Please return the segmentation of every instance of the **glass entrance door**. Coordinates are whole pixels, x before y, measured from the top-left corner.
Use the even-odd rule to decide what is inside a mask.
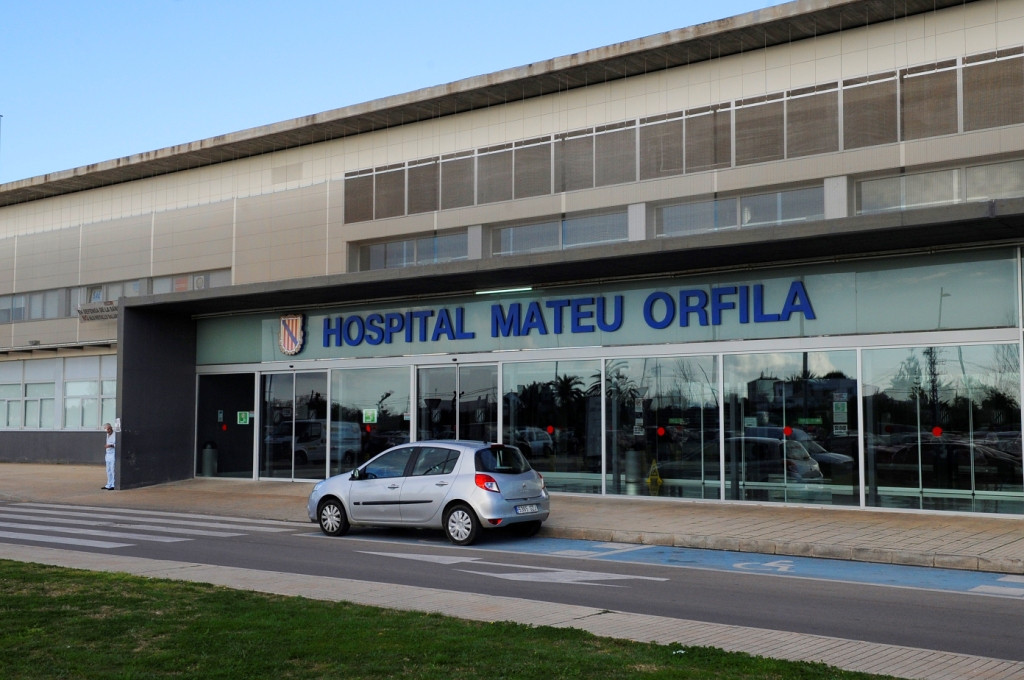
[[[456,438],[490,441],[497,441],[497,365],[472,365],[423,368],[417,370],[418,440]]]
[[[259,444],[259,466],[261,477],[285,478],[322,479],[325,473],[328,447],[327,414],[327,372],[322,372],[266,374],[261,377],[261,414],[262,434]]]

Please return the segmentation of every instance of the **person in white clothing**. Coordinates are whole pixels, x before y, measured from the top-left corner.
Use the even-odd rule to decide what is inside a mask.
[[[103,425],[106,432],[105,451],[104,459],[105,459],[107,482],[103,489],[106,490],[114,490],[115,486],[115,464],[116,436],[110,422]]]

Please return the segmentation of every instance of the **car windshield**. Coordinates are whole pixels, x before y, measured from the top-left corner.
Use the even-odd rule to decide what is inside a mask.
[[[520,474],[532,469],[518,448],[510,446],[502,446],[496,445],[491,447],[478,450],[475,455],[475,465],[478,472],[509,474]]]

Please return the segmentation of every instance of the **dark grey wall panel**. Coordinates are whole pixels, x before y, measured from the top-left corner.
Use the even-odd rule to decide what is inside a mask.
[[[69,431],[65,432],[43,431],[4,431],[0,448],[0,463],[45,463],[68,464],[95,464],[101,467],[104,463],[104,453],[105,433],[98,429],[94,431]],[[97,477],[98,483],[103,483],[103,474],[101,470]]]
[[[194,469],[194,431],[196,338],[194,323],[190,317],[149,308],[123,306],[119,322],[118,373],[118,404],[122,430],[118,441],[117,484],[119,488],[131,488],[192,478]]]

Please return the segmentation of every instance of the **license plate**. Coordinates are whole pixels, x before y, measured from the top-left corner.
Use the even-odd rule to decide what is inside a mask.
[[[516,506],[515,510],[517,514],[527,514],[534,513],[538,512],[538,506],[535,504],[526,505]]]

